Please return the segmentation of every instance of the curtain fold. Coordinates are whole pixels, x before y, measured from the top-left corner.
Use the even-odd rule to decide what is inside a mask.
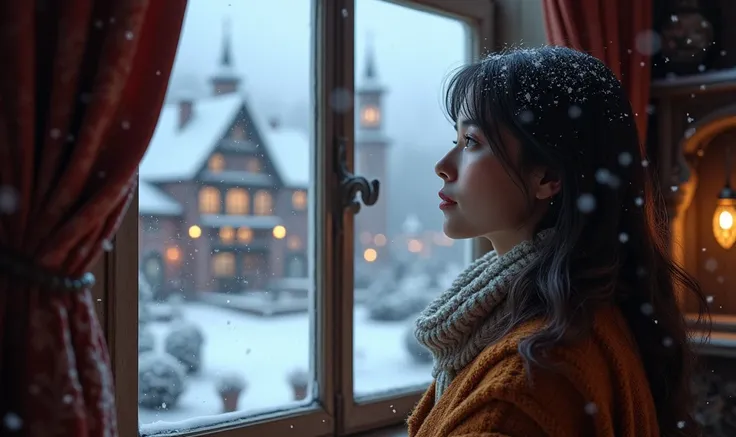
[[[105,338],[95,314],[87,272],[104,251],[108,249],[137,184],[136,170],[155,128],[173,64],[187,0],[0,0],[0,218],[0,412],[9,435],[38,436],[116,436],[117,432],[113,385]]]
[[[648,110],[651,80],[651,59],[653,39],[653,0],[543,0],[543,4],[547,38],[550,44],[565,46],[589,53],[603,61],[616,75],[628,93],[635,114],[642,151],[645,151]]]

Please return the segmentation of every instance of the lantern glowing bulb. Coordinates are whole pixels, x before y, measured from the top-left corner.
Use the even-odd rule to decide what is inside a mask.
[[[736,228],[734,225],[734,220],[736,217],[736,198],[721,197],[718,202],[718,205],[714,213],[713,220],[713,232],[716,240],[720,246],[727,250],[731,248],[736,242]]]
[[[724,210],[720,212],[719,216],[719,227],[723,230],[731,230],[733,226],[734,219],[732,213]]]
[[[728,251],[736,242],[736,230],[734,227],[734,220],[736,217],[736,192],[731,187],[730,181],[731,167],[731,152],[730,147],[726,149],[725,170],[725,185],[718,197],[718,201],[716,209],[714,213],[712,225],[714,236],[719,245]]]

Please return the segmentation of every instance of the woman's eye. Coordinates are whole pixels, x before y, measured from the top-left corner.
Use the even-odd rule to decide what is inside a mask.
[[[464,138],[465,140],[465,146],[466,148],[470,148],[475,146],[479,144],[478,141],[471,137],[466,135]]]

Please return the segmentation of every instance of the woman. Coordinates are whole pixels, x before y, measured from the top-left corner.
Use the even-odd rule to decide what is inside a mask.
[[[589,55],[566,48],[546,47],[532,50],[518,50],[492,56],[459,70],[449,83],[445,105],[457,131],[457,141],[435,167],[445,186],[440,193],[445,233],[452,238],[486,237],[496,249],[473,263],[447,290],[418,317],[416,338],[434,354],[434,381],[408,421],[411,437],[566,436],[697,436],[697,427],[690,414],[689,378],[693,355],[688,342],[685,322],[676,300],[678,290],[694,294],[704,314],[707,304],[697,282],[672,262],[667,250],[664,206],[648,173],[648,162],[642,157],[632,110],[620,83],[603,63]]]

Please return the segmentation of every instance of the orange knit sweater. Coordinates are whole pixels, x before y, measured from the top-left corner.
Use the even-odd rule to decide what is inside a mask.
[[[517,349],[520,340],[543,327],[540,321],[527,323],[486,349],[460,372],[436,403],[434,384],[427,390],[408,421],[410,437],[568,437],[572,436],[627,437],[659,437],[659,432],[655,409],[644,370],[634,341],[623,317],[617,309],[607,307],[596,314],[591,335],[577,344],[553,349],[550,354],[560,366],[556,371],[533,368],[531,384]]]

